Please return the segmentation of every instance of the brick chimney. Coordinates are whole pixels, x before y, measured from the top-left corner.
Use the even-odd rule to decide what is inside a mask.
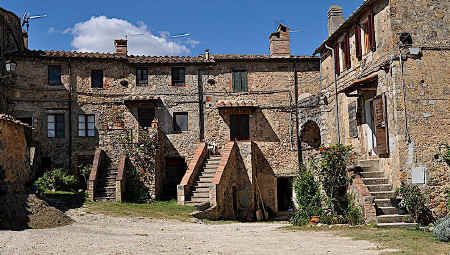
[[[328,36],[330,36],[344,23],[345,19],[343,15],[343,8],[337,5],[331,5],[328,11],[328,25],[327,23],[328,31]]]
[[[270,36],[270,57],[290,57],[290,35],[289,28],[284,25],[280,24],[279,23],[277,30],[277,32],[272,33]]]
[[[115,50],[115,54],[123,55],[127,55],[127,40],[121,39],[114,41]]]

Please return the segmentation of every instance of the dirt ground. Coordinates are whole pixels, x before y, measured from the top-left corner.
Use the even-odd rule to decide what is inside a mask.
[[[80,209],[66,212],[77,222],[71,225],[50,229],[31,229],[17,232],[11,231],[0,231],[0,254],[4,255],[11,254],[112,254],[284,254],[377,254],[381,251],[376,250],[376,245],[366,241],[355,241],[347,238],[337,237],[329,233],[319,232],[294,232],[278,229],[286,224],[278,223],[247,223],[215,224],[193,223],[155,219],[115,217],[85,213]]]

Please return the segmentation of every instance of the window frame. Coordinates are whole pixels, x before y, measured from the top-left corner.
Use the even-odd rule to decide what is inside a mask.
[[[237,141],[249,141],[251,137],[250,130],[250,114],[231,114],[230,117],[230,140],[232,141],[236,140]],[[243,131],[246,130],[242,128],[242,124],[245,118],[246,120],[247,130],[247,134],[243,135]],[[234,123],[233,118],[237,118],[238,125],[239,126],[234,128]],[[236,136],[233,132],[234,129],[237,128],[238,133]]]
[[[146,67],[138,67],[140,66],[136,67],[136,86],[144,86],[148,85],[148,68]],[[139,75],[140,72],[144,74]]]
[[[78,136],[81,137],[95,137],[95,114],[79,114],[78,117]],[[81,130],[80,125],[82,123],[84,123],[84,126]],[[93,123],[93,127],[91,128],[89,128],[89,124],[92,123]],[[93,121],[89,121],[89,117],[93,117]],[[80,117],[82,117],[84,121],[82,122],[80,121]],[[84,131],[84,135],[81,135],[80,131]],[[90,134],[89,130],[92,130],[92,133]]]
[[[248,92],[248,71],[244,69],[235,69],[233,70],[232,71],[232,86],[233,92]],[[236,81],[239,80],[239,82],[237,85]],[[239,75],[237,79],[236,75]],[[240,75],[240,80],[239,78]]]
[[[96,70],[91,70],[91,88],[94,88],[99,89],[103,88],[104,80],[104,71],[101,69],[94,69]],[[94,82],[94,73],[97,73],[95,72],[101,73],[101,83],[99,83],[99,86],[93,86],[95,85]]]
[[[58,86],[62,85],[62,79],[61,81],[62,75],[62,69],[61,65],[48,65],[47,70],[48,68],[47,84],[50,86]],[[53,69],[54,68],[59,69],[59,75],[58,80],[52,81],[51,82],[50,76],[51,78],[50,72],[51,74],[51,69]]]
[[[171,86],[177,87],[181,87],[186,86],[186,68],[183,66],[175,66],[171,68]],[[183,70],[183,72],[182,79],[175,79],[176,76],[179,76],[177,75],[175,75],[176,70]],[[181,78],[179,77],[178,77],[176,78]]]
[[[65,113],[49,113],[51,114],[47,114],[47,137],[50,138],[65,138]],[[49,128],[51,127],[50,123],[54,123],[54,128]],[[53,130],[53,136],[50,135],[50,130]],[[53,116],[54,121],[50,121],[51,116]]]
[[[189,116],[188,112],[174,112],[173,115],[173,128],[174,132],[179,133],[187,131],[189,131]],[[185,129],[182,128],[184,127],[179,127],[176,120],[177,120],[176,116],[186,116],[185,127]]]

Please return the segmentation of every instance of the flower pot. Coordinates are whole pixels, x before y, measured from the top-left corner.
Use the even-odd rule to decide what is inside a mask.
[[[320,221],[320,217],[318,216],[312,216],[310,222],[311,225],[315,225],[319,223]]]

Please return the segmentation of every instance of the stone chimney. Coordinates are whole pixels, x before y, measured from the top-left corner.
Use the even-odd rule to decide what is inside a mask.
[[[24,30],[22,30],[22,34],[24,46],[25,49],[28,49],[28,33]]]
[[[272,33],[270,36],[270,57],[290,57],[290,35],[289,28],[281,24],[279,24],[277,30],[277,32]]]
[[[337,5],[331,5],[328,11],[328,25],[327,23],[328,31],[328,36],[330,36],[344,23],[345,19],[343,15],[343,8]]]
[[[122,55],[127,55],[127,40],[121,39],[119,40],[115,40],[114,42],[115,50],[115,54]]]

